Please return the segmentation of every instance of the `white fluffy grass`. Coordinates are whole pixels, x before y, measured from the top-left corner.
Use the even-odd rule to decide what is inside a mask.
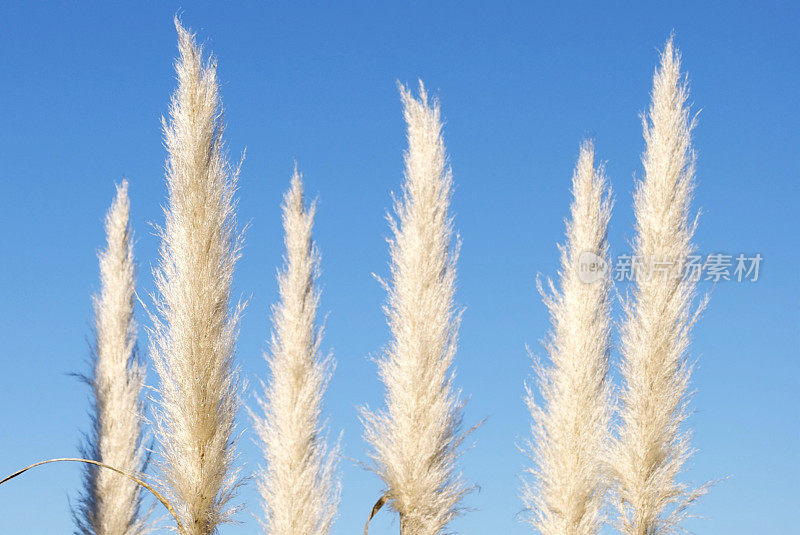
[[[95,341],[93,370],[89,380],[94,400],[93,429],[88,438],[87,453],[88,457],[132,474],[140,474],[146,461],[142,445],[143,408],[140,396],[144,381],[145,370],[134,354],[137,329],[134,318],[135,271],[129,216],[128,182],[124,180],[117,188],[115,198],[105,218],[106,248],[99,253],[101,291],[94,298],[94,319]],[[146,522],[140,514],[141,488],[134,481],[112,471],[90,466],[86,469],[85,488],[75,515],[79,532],[86,535],[138,535],[147,532]]]
[[[695,157],[691,145],[692,120],[687,106],[688,86],[680,71],[680,58],[670,38],[661,56],[660,67],[654,75],[651,106],[643,124],[646,150],[643,156],[644,178],[637,185],[634,204],[636,220],[635,254],[643,264],[627,307],[622,333],[622,365],[621,422],[612,460],[618,495],[614,498],[623,532],[629,535],[658,535],[680,531],[680,522],[686,517],[686,507],[699,497],[705,489],[692,490],[677,479],[691,453],[690,433],[681,429],[686,417],[691,368],[686,359],[694,318],[691,309],[697,284],[690,278],[680,276],[681,265],[694,250],[691,240],[695,226],[689,218],[690,203],[695,183],[694,172]],[[674,269],[649,272],[656,262],[671,262]]]
[[[169,497],[177,509],[188,535],[209,535],[230,518],[230,500],[235,494],[237,470],[234,466],[234,418],[238,403],[238,374],[233,362],[239,309],[230,310],[230,290],[233,271],[238,255],[238,244],[235,234],[235,204],[232,198],[237,174],[231,171],[223,149],[221,112],[214,60],[204,64],[201,49],[195,45],[194,37],[176,21],[179,40],[179,58],[176,64],[178,86],[172,98],[169,123],[164,126],[165,143],[169,154],[166,175],[168,194],[159,265],[155,273],[159,295],[151,350],[160,380],[160,401],[157,412],[157,433],[163,458],[161,474]]]
[[[321,330],[316,327],[316,313],[320,294],[315,283],[318,273],[319,256],[312,242],[312,234],[315,206],[304,208],[302,177],[295,169],[283,205],[283,219],[285,247],[284,267],[278,276],[280,302],[272,309],[273,331],[269,353],[266,357],[270,372],[270,378],[260,403],[262,414],[253,415],[266,465],[256,476],[265,516],[262,526],[267,535],[328,535],[337,510],[339,495],[335,475],[338,448],[329,451],[325,443],[321,420],[322,398],[332,371],[332,363],[329,358],[321,358],[319,354]]]
[[[452,221],[448,212],[452,187],[452,175],[447,164],[438,102],[429,103],[424,87],[420,83],[420,97],[416,100],[406,87],[400,87],[408,131],[408,149],[405,155],[405,180],[401,196],[395,204],[396,219],[390,219],[394,237],[390,243],[391,281],[386,311],[393,338],[379,363],[379,374],[385,386],[386,408],[379,412],[363,410],[366,437],[371,446],[375,468],[385,484],[389,504],[399,513],[402,535],[431,535],[443,533],[458,511],[459,502],[467,489],[457,467],[462,407],[458,392],[454,390],[451,366],[455,355],[459,317],[453,305],[456,252],[452,242]]]
[[[593,145],[587,141],[582,147],[572,181],[573,200],[566,232],[567,241],[561,252],[560,293],[551,285],[551,295],[544,297],[552,319],[553,328],[546,346],[550,357],[549,367],[538,366],[539,384],[542,401],[536,404],[533,393],[529,388],[526,399],[532,416],[533,441],[527,449],[535,465],[529,471],[534,478],[525,482],[522,495],[528,515],[527,519],[542,535],[591,535],[598,532],[603,520],[602,509],[606,484],[603,454],[607,446],[610,409],[608,374],[609,344],[609,298],[610,276],[607,271],[595,281],[581,274],[580,270],[587,257],[608,262],[607,230],[611,207],[606,180],[602,168],[595,168]]]

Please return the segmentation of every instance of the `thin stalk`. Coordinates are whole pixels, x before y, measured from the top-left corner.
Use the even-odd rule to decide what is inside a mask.
[[[38,462],[30,465],[11,474],[0,481],[0,486],[31,469],[42,465],[59,462],[78,462],[93,465],[111,470],[130,479],[149,491],[168,511],[175,521],[179,532],[182,535],[186,533],[176,511],[168,500],[159,492],[153,487],[135,475],[98,461],[80,458],[56,458]]]

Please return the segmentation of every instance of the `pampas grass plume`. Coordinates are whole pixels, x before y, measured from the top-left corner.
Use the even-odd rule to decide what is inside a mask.
[[[311,239],[316,206],[304,207],[302,176],[295,170],[283,204],[283,221],[285,248],[284,267],[278,276],[280,302],[272,308],[273,333],[267,360],[270,372],[270,378],[260,402],[261,413],[253,416],[263,455],[266,464],[256,477],[265,516],[263,523],[264,533],[271,535],[328,535],[336,513],[339,495],[335,474],[338,447],[329,451],[324,440],[324,431],[321,421],[322,398],[332,371],[332,361],[318,355],[322,331],[316,327],[316,314],[320,294],[315,284],[318,274],[319,255]]]
[[[567,224],[567,242],[561,249],[560,292],[551,286],[551,295],[544,294],[554,327],[546,345],[550,358],[549,366],[539,366],[539,389],[543,401],[536,403],[532,390],[528,390],[527,401],[532,417],[533,440],[527,449],[535,465],[529,470],[533,478],[524,485],[523,498],[530,523],[543,535],[592,535],[598,532],[603,521],[602,509],[606,484],[603,454],[607,447],[610,412],[610,391],[607,379],[609,352],[609,287],[607,231],[611,208],[606,180],[602,168],[595,168],[593,145],[587,141],[582,146],[572,181],[573,200],[570,219]],[[605,271],[594,272],[584,271],[590,261],[606,267]]]
[[[452,365],[455,354],[460,315],[453,305],[456,252],[452,242],[452,222],[449,209],[453,175],[447,165],[438,101],[429,102],[424,87],[420,83],[420,97],[415,99],[407,88],[400,87],[408,131],[408,148],[405,154],[405,179],[401,195],[395,206],[396,219],[390,219],[394,236],[390,243],[391,281],[386,309],[392,340],[379,364],[379,373],[385,387],[386,408],[381,411],[363,410],[366,437],[371,446],[375,469],[385,484],[388,504],[399,513],[402,535],[433,535],[444,533],[448,524],[459,511],[459,503],[467,488],[457,466],[461,433],[462,403],[453,385]]]
[[[678,479],[691,452],[690,433],[681,428],[686,419],[691,366],[686,357],[691,329],[697,316],[690,311],[696,292],[696,282],[680,271],[694,249],[691,241],[695,225],[689,218],[690,203],[695,184],[694,169],[695,158],[691,143],[692,120],[687,106],[688,86],[680,71],[680,57],[670,38],[661,55],[660,65],[653,78],[652,101],[643,125],[646,148],[643,158],[644,178],[637,183],[634,206],[636,221],[635,256],[641,264],[631,297],[626,306],[621,345],[623,385],[620,402],[620,425],[611,461],[614,471],[620,527],[626,535],[658,535],[680,532],[687,507],[706,491],[704,486],[693,490]],[[669,272],[654,269],[656,262],[671,266]]]
[[[234,266],[240,252],[235,229],[235,204],[233,197],[237,174],[229,168],[222,142],[223,129],[215,63],[211,60],[205,63],[192,35],[176,21],[180,53],[176,65],[178,85],[172,99],[169,122],[163,128],[168,155],[166,176],[168,195],[159,264],[155,272],[158,293],[151,351],[160,380],[160,400],[156,414],[158,438],[162,457],[161,474],[169,498],[174,503],[188,535],[209,535],[231,518],[230,502],[235,493],[238,471],[235,466],[234,418],[238,405],[238,373],[234,364],[239,308],[230,309],[230,290]]]
[[[94,298],[94,319],[95,341],[93,371],[88,379],[94,398],[93,430],[88,437],[86,456],[132,474],[142,473],[145,463],[145,455],[142,443],[143,407],[140,396],[144,381],[145,370],[135,355],[136,330],[134,311],[135,272],[129,216],[128,182],[124,180],[116,189],[116,194],[105,220],[106,246],[99,255],[101,290]],[[146,519],[140,514],[141,487],[130,479],[109,470],[102,470],[90,465],[86,469],[85,486],[75,517],[80,533],[87,535],[139,535],[147,531]]]

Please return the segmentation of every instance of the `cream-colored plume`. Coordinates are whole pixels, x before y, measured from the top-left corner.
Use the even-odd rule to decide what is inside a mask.
[[[195,45],[194,37],[176,21],[180,54],[176,66],[178,85],[172,99],[169,123],[164,126],[165,143],[169,154],[166,175],[168,194],[159,265],[155,275],[159,294],[151,351],[160,380],[157,420],[163,482],[188,535],[209,535],[228,519],[237,476],[234,448],[234,418],[238,405],[238,375],[234,362],[239,308],[231,310],[230,293],[233,270],[239,253],[235,227],[235,203],[232,198],[237,176],[229,167],[222,143],[223,128],[214,60],[204,64],[201,49]]]
[[[89,435],[86,453],[88,457],[133,474],[141,473],[146,460],[142,444],[143,407],[140,397],[146,372],[134,353],[137,331],[134,316],[135,271],[129,215],[128,183],[124,180],[116,189],[116,195],[105,219],[106,247],[99,255],[101,290],[94,298],[95,351],[92,374],[89,380],[94,399],[93,430]],[[85,489],[75,516],[79,531],[85,535],[140,535],[147,531],[145,520],[140,514],[141,488],[132,480],[109,470],[100,470],[93,465],[86,468]]]
[[[537,403],[530,388],[526,400],[531,411],[533,440],[528,449],[534,465],[529,471],[534,478],[525,482],[522,495],[530,522],[542,535],[593,535],[599,532],[603,519],[602,510],[606,485],[603,454],[608,444],[608,426],[610,413],[609,384],[607,380],[609,353],[609,285],[607,230],[611,208],[607,184],[602,168],[595,168],[593,145],[586,141],[582,146],[572,181],[573,202],[571,208],[571,218],[567,224],[567,243],[561,248],[560,293],[551,286],[551,296],[543,294],[554,326],[546,346],[550,357],[549,366],[538,366],[539,385],[542,401]]]
[[[643,124],[646,150],[643,156],[644,177],[637,185],[635,195],[636,236],[634,244],[637,266],[635,286],[626,307],[626,316],[622,331],[622,389],[620,403],[620,426],[611,461],[614,471],[616,495],[613,501],[618,507],[620,527],[628,535],[659,535],[679,532],[686,508],[705,491],[705,487],[693,490],[677,480],[691,452],[690,433],[681,429],[686,417],[691,368],[686,357],[691,329],[697,316],[691,312],[697,282],[683,273],[684,264],[695,249],[691,242],[694,226],[689,217],[690,203],[695,183],[694,170],[695,156],[691,146],[692,121],[687,104],[688,86],[680,71],[680,58],[670,38],[661,56],[660,67],[654,75],[651,106]]]
[[[408,149],[405,155],[405,180],[401,196],[395,204],[396,219],[390,219],[394,237],[390,244],[391,282],[386,310],[393,338],[379,364],[380,376],[385,386],[386,408],[378,412],[363,410],[367,439],[370,443],[376,471],[384,481],[389,505],[399,512],[402,535],[434,535],[444,533],[448,524],[459,511],[459,502],[467,489],[457,466],[461,435],[462,403],[453,385],[452,365],[456,350],[457,335],[460,319],[453,302],[456,252],[452,239],[452,221],[448,212],[452,187],[452,176],[446,160],[438,102],[429,103],[424,87],[420,83],[420,99],[415,99],[406,87],[400,87],[408,131]]]
[[[321,331],[315,324],[320,291],[314,285],[318,275],[319,256],[312,242],[312,234],[315,206],[304,208],[302,176],[295,170],[283,204],[283,219],[285,248],[284,267],[278,276],[280,302],[272,309],[273,333],[267,361],[271,375],[260,403],[262,414],[253,415],[266,465],[256,476],[265,516],[262,526],[267,535],[328,535],[337,510],[339,495],[335,474],[338,448],[329,451],[325,443],[321,420],[322,398],[332,371],[332,361],[319,355]]]

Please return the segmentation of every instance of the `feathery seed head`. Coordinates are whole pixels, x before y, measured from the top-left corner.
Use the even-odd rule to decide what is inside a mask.
[[[324,427],[321,422],[322,398],[333,368],[330,358],[321,358],[319,354],[321,330],[316,327],[316,314],[320,294],[315,284],[318,274],[319,256],[312,242],[312,231],[315,207],[304,208],[302,178],[295,168],[289,191],[284,195],[283,218],[285,248],[284,267],[278,276],[280,301],[273,309],[273,332],[269,354],[266,358],[270,372],[270,378],[260,401],[261,413],[253,416],[266,465],[256,476],[265,515],[262,525],[266,534],[285,535],[327,535],[330,531],[338,506],[339,490],[335,480],[338,446],[329,451],[324,439]]]
[[[176,20],[179,43],[179,56],[176,65],[178,86],[172,98],[169,121],[163,128],[168,155],[166,170],[168,196],[159,265],[154,274],[159,294],[154,322],[151,351],[160,380],[161,399],[156,415],[163,462],[161,473],[169,494],[190,535],[210,535],[231,516],[230,501],[234,496],[238,472],[235,466],[234,416],[238,406],[238,373],[234,364],[235,345],[240,307],[230,310],[230,289],[234,267],[239,253],[239,244],[235,232],[235,204],[233,197],[237,177],[228,164],[222,140],[223,128],[214,60],[203,63],[202,51],[195,43],[194,37]]]
[[[688,506],[705,492],[706,486],[694,490],[677,480],[691,452],[690,433],[681,429],[686,417],[691,367],[685,357],[695,316],[691,311],[697,284],[681,272],[683,264],[694,249],[692,242],[693,224],[689,220],[690,204],[694,187],[694,153],[691,146],[692,122],[687,104],[688,86],[680,71],[680,58],[670,38],[661,56],[661,63],[654,76],[649,113],[643,121],[646,149],[643,156],[644,178],[637,184],[634,205],[636,220],[635,256],[643,265],[642,274],[654,273],[648,263],[665,262],[674,267],[672,273],[637,277],[635,288],[625,308],[625,323],[622,330],[622,373],[624,384],[621,395],[621,420],[613,450],[612,458],[621,528],[627,535],[660,535],[678,532]]]
[[[582,146],[572,182],[573,199],[570,218],[567,223],[567,242],[561,249],[560,290],[551,295],[543,295],[551,317],[553,328],[546,347],[550,357],[549,367],[538,366],[539,385],[542,401],[538,404],[529,389],[526,401],[531,412],[533,441],[527,448],[535,467],[528,470],[534,479],[525,481],[522,495],[530,523],[543,535],[593,535],[599,531],[603,518],[602,511],[605,483],[602,454],[607,445],[609,414],[609,384],[607,379],[609,350],[609,273],[605,270],[597,279],[587,280],[581,272],[584,254],[589,253],[607,265],[608,249],[606,237],[611,208],[610,196],[602,167],[595,168],[593,145],[587,141]]]
[[[468,489],[457,468],[463,404],[453,385],[452,361],[455,355],[460,314],[453,304],[457,250],[452,243],[452,222],[449,211],[453,175],[447,166],[438,101],[429,102],[424,88],[420,82],[420,97],[415,99],[405,86],[400,88],[408,134],[408,148],[405,154],[405,178],[400,198],[395,203],[395,219],[390,219],[394,237],[390,243],[391,281],[386,312],[393,338],[379,364],[379,374],[385,386],[386,408],[377,412],[364,409],[365,435],[371,446],[376,471],[384,481],[391,506],[399,513],[403,535],[437,535],[445,532],[448,523],[458,514],[460,500]]]
[[[95,343],[92,375],[89,379],[94,399],[93,428],[86,445],[86,456],[133,474],[139,473],[144,469],[145,457],[142,438],[143,407],[140,397],[146,371],[135,355],[136,327],[134,315],[135,270],[129,216],[128,182],[124,180],[117,186],[114,200],[105,218],[106,248],[99,253],[101,291],[94,297],[95,329]],[[140,514],[141,496],[139,485],[124,476],[92,466],[86,469],[85,488],[78,508],[74,515],[79,532],[83,535],[139,535],[148,531],[145,517]]]

